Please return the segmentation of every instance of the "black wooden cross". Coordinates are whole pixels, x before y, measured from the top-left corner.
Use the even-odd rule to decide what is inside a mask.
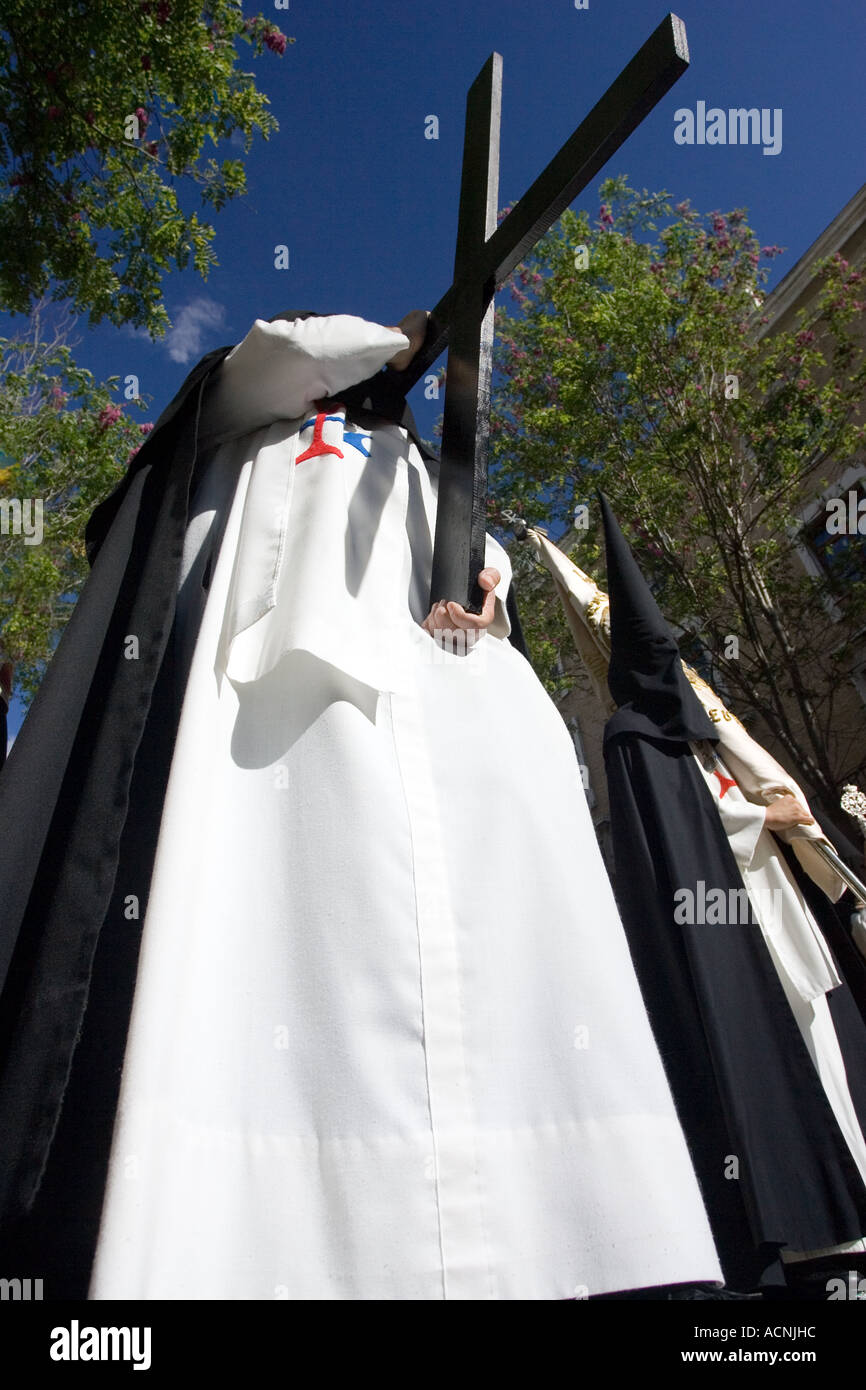
[[[483,594],[476,577],[484,565],[486,520],[487,471],[495,293],[509,275],[686,69],[689,58],[684,24],[669,13],[497,229],[502,57],[492,52],[468,93],[454,277],[452,285],[430,314],[425,341],[406,371],[393,376],[403,394],[415,384],[447,346],[448,354],[439,486],[430,601],[455,598],[471,612],[480,613]]]

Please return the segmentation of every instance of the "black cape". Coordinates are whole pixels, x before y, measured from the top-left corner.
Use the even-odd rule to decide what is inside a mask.
[[[637,974],[689,1146],[728,1284],[740,1288],[781,1280],[777,1249],[815,1250],[856,1239],[866,1230],[866,1189],[833,1115],[757,925],[747,921],[722,925],[678,924],[674,917],[677,889],[745,889],[715,806],[689,746],[690,741],[716,743],[715,730],[682,672],[679,651],[604,498],[612,652],[608,683],[619,708],[606,724],[604,741],[617,895]],[[829,994],[831,1009],[846,1057],[866,1058],[866,1029],[845,985]],[[861,1124],[866,1123],[866,1092],[861,1061],[847,1072]]]
[[[208,353],[191,371],[115,489],[93,512],[84,531],[90,573],[0,777],[0,1192],[0,1251],[5,1269],[43,1279],[46,1298],[85,1298],[97,1235],[140,943],[165,791],[187,675],[175,626],[177,589],[188,517],[206,458],[198,449],[198,421],[208,380],[231,349],[229,345]],[[404,426],[427,461],[436,458],[420,439],[411,410],[387,369],[338,395],[363,423],[382,416]],[[512,644],[527,656],[512,586],[507,602]],[[127,659],[125,638],[138,637],[138,660]],[[221,535],[215,536],[205,575],[210,575]],[[200,619],[207,593],[205,577],[198,607]],[[312,316],[307,311],[278,315],[289,319]]]

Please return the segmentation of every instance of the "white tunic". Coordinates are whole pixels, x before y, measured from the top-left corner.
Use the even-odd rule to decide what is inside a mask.
[[[591,824],[573,745],[562,719],[528,664],[507,639],[508,554],[490,537],[487,560],[502,571],[496,625],[468,652],[443,651],[419,625],[425,615],[435,521],[435,476],[401,428],[383,424],[357,449],[346,435],[366,433],[338,410],[321,435],[342,451],[296,462],[314,439],[309,403],[370,374],[407,340],[350,316],[254,328],[259,418],[234,420],[248,432],[216,449],[205,484],[217,498],[230,475],[238,479],[193,658],[169,781],[146,920],[91,1299],[545,1300],[721,1276],[710,1231]],[[269,368],[295,416],[277,420],[261,385]],[[305,342],[325,378],[298,387],[305,362],[284,352]],[[186,572],[213,516],[206,500],[189,537]],[[241,372],[232,385],[236,403],[249,400]],[[232,435],[232,410],[225,407],[223,437]],[[284,507],[267,506],[281,486]]]

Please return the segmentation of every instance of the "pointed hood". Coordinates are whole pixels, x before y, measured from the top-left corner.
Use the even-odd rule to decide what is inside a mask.
[[[627,731],[666,741],[717,740],[714,726],[691,688],[683,670],[679,648],[643,576],[605,496],[599,494],[605,533],[610,614],[611,652],[607,686],[619,707],[608,723],[605,739]]]

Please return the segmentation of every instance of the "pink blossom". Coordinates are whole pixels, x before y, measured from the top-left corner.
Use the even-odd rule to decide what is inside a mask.
[[[170,16],[171,8],[171,4],[166,0],[161,0],[157,5],[157,21],[161,24],[165,24]]]
[[[52,406],[58,409],[62,407],[67,398],[66,394],[63,392],[58,383],[52,383],[50,397]]]
[[[269,29],[264,32],[264,43],[270,50],[275,52],[282,56],[285,52],[287,41],[286,36],[282,34],[279,30]]]
[[[614,218],[607,205],[601,204],[599,216],[603,226],[612,226],[614,223]]]
[[[717,214],[713,216],[712,222],[713,230],[717,235],[724,233],[726,229],[725,219]]]
[[[139,424],[139,432],[144,435],[148,435],[154,428],[154,424],[151,422],[146,422]]]
[[[713,279],[717,279],[720,275],[720,270],[719,265],[715,264],[710,267],[710,274]]]
[[[110,405],[103,407],[99,414],[97,423],[99,428],[104,431],[119,420],[122,415],[122,410],[119,406]]]
[[[149,117],[146,109],[140,106],[141,107],[136,108],[135,113],[138,123],[140,134],[143,135],[147,127],[149,121]]]
[[[807,390],[811,384],[809,380],[805,378],[799,378],[796,383],[797,387],[801,390]]]
[[[92,127],[95,123],[95,116],[92,110],[88,110],[85,114],[85,119],[87,123]]]

